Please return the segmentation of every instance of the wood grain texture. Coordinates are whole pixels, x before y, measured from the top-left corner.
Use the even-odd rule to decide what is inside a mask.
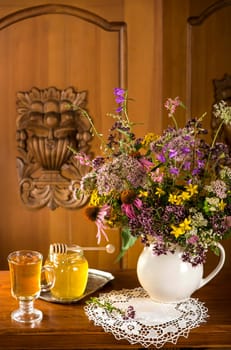
[[[96,226],[85,218],[84,209],[70,211],[60,208],[52,212],[48,209],[31,211],[23,207],[19,197],[15,162],[16,154],[16,91],[29,91],[34,86],[45,88],[52,86],[62,89],[68,86],[74,86],[77,90],[88,90],[87,106],[98,130],[106,136],[113,121],[106,114],[115,110],[113,88],[125,83],[126,78],[122,79],[119,72],[121,57],[120,37],[124,34],[124,27],[120,32],[106,31],[90,22],[70,15],[64,5],[93,13],[108,22],[125,22],[129,26],[127,43],[129,56],[128,82],[129,94],[134,100],[129,107],[132,120],[145,123],[137,128],[137,135],[141,136],[154,127],[157,133],[161,130],[161,72],[159,68],[161,63],[161,38],[160,33],[162,20],[161,13],[162,1],[142,0],[109,0],[76,0],[58,1],[34,0],[32,5],[29,0],[0,0],[0,22],[2,26],[0,33],[0,47],[3,54],[0,58],[0,100],[3,116],[0,120],[0,163],[1,167],[0,182],[0,192],[3,199],[0,210],[0,267],[7,268],[6,258],[10,251],[25,248],[39,250],[46,257],[50,243],[58,241],[92,246],[96,244]],[[119,267],[121,263],[115,263],[120,244],[120,237],[117,230],[109,230],[109,240],[118,247],[114,255],[102,253],[88,253],[90,267]],[[134,266],[141,248],[138,243],[135,248],[128,254],[124,266]],[[98,139],[92,141],[92,149],[96,155],[100,153]],[[42,15],[27,18],[29,14],[36,14],[30,7],[38,7]],[[50,13],[53,8],[57,8],[57,13]],[[10,24],[13,15],[14,24]],[[20,20],[23,13],[25,20]]]
[[[70,7],[52,5],[45,7],[44,1],[41,7],[34,9],[29,2],[20,8],[20,4],[13,2],[8,3],[10,12],[2,17],[2,28],[0,32],[0,48],[5,54],[0,58],[1,72],[0,102],[3,107],[2,113],[5,117],[1,119],[1,135],[0,139],[2,179],[0,187],[1,196],[6,199],[1,207],[1,265],[6,268],[6,258],[9,252],[24,247],[41,251],[45,258],[48,252],[49,243],[57,241],[95,246],[96,226],[89,222],[84,215],[84,209],[74,211],[58,210],[54,214],[49,210],[42,210],[32,211],[25,208],[21,203],[18,192],[18,182],[15,165],[16,139],[16,91],[27,91],[34,86],[41,88],[52,86],[62,89],[69,82],[73,86],[87,91],[87,107],[93,119],[98,130],[106,134],[109,128],[110,122],[105,114],[113,108],[113,88],[126,80],[121,72],[120,47],[121,32],[115,24],[111,25],[108,21],[104,21],[99,17],[90,16],[86,11],[74,10]],[[104,253],[89,254],[89,264],[94,267],[114,264],[116,253],[112,256]],[[92,152],[99,153],[99,143],[96,138],[92,144]],[[119,234],[115,234],[110,239],[118,248],[120,239]],[[81,13],[81,18],[74,15]],[[96,17],[96,25],[92,22]]]
[[[211,120],[212,106],[215,101],[213,79],[221,79],[225,73],[230,74],[231,69],[230,65],[231,49],[231,28],[230,24],[231,12],[230,0],[226,1],[202,0],[187,0],[182,2],[181,0],[164,0],[163,5],[163,83],[163,98],[179,96],[182,101],[186,104],[186,111],[181,111],[177,114],[177,118],[181,126],[185,124],[186,120],[191,117],[200,117],[203,113],[207,112],[203,125],[209,131],[207,139],[210,143],[211,140]],[[227,252],[226,262],[226,266],[230,266],[230,260],[231,239],[223,243]],[[216,259],[213,255],[209,255],[206,269],[210,270]],[[191,25],[189,19],[193,17],[198,17],[203,18],[203,21],[197,25]],[[166,112],[164,110],[163,117],[163,126],[166,127],[170,123]],[[210,15],[203,16],[206,13]],[[212,13],[209,9],[213,9]]]
[[[26,350],[39,349],[43,350],[80,349],[139,349],[139,344],[131,345],[127,340],[116,340],[112,334],[104,332],[102,328],[93,324],[86,316],[83,308],[88,298],[84,299],[77,304],[67,305],[55,304],[40,300],[35,301],[35,306],[43,312],[43,321],[34,327],[29,327],[12,322],[10,318],[10,314],[17,306],[16,300],[11,296],[10,292],[9,271],[0,271],[0,301],[1,305],[0,322],[0,349],[16,350],[21,349]],[[197,348],[202,349],[206,348],[221,349],[231,349],[231,306],[230,302],[231,282],[230,269],[220,271],[220,273],[214,280],[200,290],[194,293],[193,297],[197,298],[204,303],[208,310],[209,317],[206,322],[195,328],[190,331],[188,338],[180,337],[176,345],[169,343],[163,348],[192,349]],[[134,288],[139,286],[134,270],[114,271],[115,279],[112,281],[100,291],[105,293],[114,290]]]
[[[1,108],[0,127],[0,193],[1,197],[0,216],[0,267],[7,268],[6,257],[10,251],[24,248],[40,250],[45,258],[50,243],[58,241],[83,245],[95,245],[96,226],[85,218],[84,210],[67,211],[62,208],[52,212],[48,209],[36,211],[28,211],[22,205],[19,198],[15,159],[16,155],[16,91],[29,91],[34,85],[43,88],[54,86],[61,89],[71,85],[80,90],[88,90],[88,107],[98,130],[106,135],[111,125],[111,120],[106,114],[114,111],[115,105],[112,91],[119,83],[119,46],[118,33],[105,31],[89,22],[85,23],[81,18],[78,22],[73,16],[61,13],[53,14],[49,13],[20,21],[0,30],[0,104]],[[162,106],[166,98],[178,96],[188,105],[188,111],[180,113],[179,118],[181,126],[190,115],[198,116],[208,110],[208,127],[210,122],[210,112],[213,101],[213,92],[212,79],[220,79],[226,73],[230,73],[230,6],[226,6],[208,17],[201,26],[190,26],[187,18],[198,16],[216,0],[83,0],[33,0],[33,4],[28,0],[0,0],[0,19],[33,6],[56,5],[67,5],[91,12],[110,22],[118,21],[127,23],[127,59],[128,63],[127,82],[130,97],[134,99],[129,106],[129,113],[134,122],[141,122],[136,130],[138,137],[149,131],[160,133],[169,123],[169,119]],[[121,267],[114,262],[119,249],[120,237],[118,231],[114,230],[109,232],[110,241],[116,245],[117,251],[111,256],[104,253],[89,253],[88,259],[91,267],[110,268]],[[138,242],[124,258],[123,268],[134,268],[142,245]],[[224,244],[227,252],[227,267],[230,263],[231,241]],[[96,138],[92,143],[93,152],[99,154],[99,143]]]

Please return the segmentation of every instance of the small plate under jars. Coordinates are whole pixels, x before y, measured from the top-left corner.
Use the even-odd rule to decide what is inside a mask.
[[[110,281],[115,279],[113,278],[115,278],[111,273],[95,269],[89,269],[88,272],[88,280],[86,288],[84,294],[79,297],[78,298],[65,300],[65,299],[59,300],[61,299],[57,299],[53,296],[52,295],[50,291],[48,292],[41,292],[40,297],[40,299],[50,302],[64,304],[68,304],[75,303],[89,295],[95,292],[101,288]]]

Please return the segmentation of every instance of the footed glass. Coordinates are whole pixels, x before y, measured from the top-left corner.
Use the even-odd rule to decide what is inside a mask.
[[[10,253],[8,257],[8,261],[10,273],[11,285],[11,295],[19,301],[19,308],[11,313],[11,318],[15,321],[23,323],[33,323],[41,321],[43,316],[42,311],[34,308],[34,300],[39,297],[41,290],[47,291],[54,285],[54,273],[52,268],[48,266],[42,267],[42,263],[43,257],[41,253],[29,250],[21,250]],[[45,281],[43,285],[41,283],[41,276],[44,272],[46,278],[42,279]]]

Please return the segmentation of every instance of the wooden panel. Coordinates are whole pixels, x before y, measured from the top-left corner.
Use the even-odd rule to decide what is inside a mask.
[[[164,7],[163,30],[163,97],[174,97],[178,95],[186,104],[188,110],[184,113],[179,115],[179,119],[182,125],[189,116],[198,117],[207,112],[204,126],[210,129],[211,111],[214,98],[213,79],[221,79],[226,72],[230,74],[231,40],[230,42],[231,32],[230,20],[231,16],[231,1],[199,0],[187,0],[183,2],[180,0],[165,0],[163,3]],[[229,252],[231,248],[231,239],[223,242],[227,255],[225,265],[230,266],[231,260]],[[206,13],[208,16],[202,16],[202,22],[197,25],[190,25],[187,20],[191,17],[197,17]],[[213,254],[209,254],[207,266],[205,268],[207,273],[216,263],[216,258]],[[169,121],[165,112],[164,114],[163,127],[167,126]]]
[[[0,31],[0,46],[2,54],[0,58],[0,102],[2,107],[0,123],[0,162],[1,166],[0,181],[0,191],[2,199],[0,210],[0,268],[7,267],[6,258],[7,254],[14,249],[27,248],[39,250],[46,256],[49,243],[56,241],[74,241],[80,244],[95,245],[96,226],[85,218],[84,210],[68,211],[59,208],[53,212],[46,208],[39,211],[29,211],[23,207],[19,199],[15,164],[16,152],[15,130],[16,110],[16,91],[28,90],[35,86],[43,88],[53,85],[61,89],[72,85],[79,90],[88,89],[88,106],[97,128],[106,135],[112,121],[105,114],[114,111],[115,106],[112,90],[119,84],[118,75],[118,34],[106,32],[90,23],[85,23],[81,20],[77,21],[73,16],[58,14],[49,14],[24,20]],[[90,11],[110,21],[126,21],[128,29],[128,81],[129,95],[135,100],[128,107],[132,120],[145,123],[137,128],[137,135],[141,136],[148,131],[160,132],[162,127],[162,24],[162,0],[83,0],[33,0],[33,6],[49,4],[62,4],[74,6]],[[118,267],[113,262],[119,248],[119,235],[116,230],[109,233],[110,239],[117,247],[117,252],[112,256],[103,253],[97,254],[88,252],[88,257],[91,267],[110,269]],[[0,0],[0,16],[2,17],[31,6],[31,0]],[[126,256],[126,267],[134,267],[139,253],[142,246],[138,243]],[[99,142],[95,139],[92,143],[95,153],[99,153]]]
[[[208,113],[205,123],[206,127],[210,130],[211,110],[212,104],[215,103],[213,81],[215,79],[221,79],[225,73],[230,73],[231,71],[230,61],[231,53],[231,43],[230,39],[231,35],[231,28],[230,24],[231,14],[231,0],[230,2],[230,6],[219,9],[203,20],[201,24],[191,26],[192,47],[191,50],[191,69],[192,75],[191,88],[192,110],[192,115],[199,115],[207,111]]]
[[[187,97],[187,93],[188,77],[186,73],[187,65],[187,18],[189,14],[189,0],[182,1],[180,0],[165,0],[163,3],[163,77],[163,98],[164,102],[168,97],[174,98],[177,96],[186,104],[188,104]],[[183,110],[178,110],[177,119],[180,126],[184,125],[188,114]],[[169,126],[170,122],[166,111],[164,109],[163,114],[163,129]]]
[[[129,103],[129,112],[130,118],[138,124],[135,130],[138,137],[142,137],[148,132],[153,132],[157,134],[161,133],[162,127],[162,109],[163,105],[162,86],[162,4],[162,0],[127,0],[125,3],[125,20],[128,26],[128,84],[129,96],[134,100]],[[139,240],[135,244],[124,257],[123,266],[130,268],[136,268],[137,259],[143,247]]]
[[[29,18],[2,29],[0,33],[0,42],[1,52],[5,52],[0,59],[1,74],[0,93],[0,101],[2,108],[2,113],[0,133],[0,157],[1,171],[0,190],[2,201],[0,215],[0,244],[1,268],[7,267],[6,256],[11,250],[26,248],[39,250],[46,256],[50,242],[58,241],[65,242],[75,242],[81,245],[95,245],[96,226],[84,218],[83,210],[71,211],[60,209],[52,212],[48,209],[35,211],[30,211],[23,206],[19,198],[15,163],[16,157],[16,108],[15,104],[17,91],[26,91],[35,86],[43,88],[53,86],[62,89],[68,86],[73,86],[79,89],[88,91],[88,109],[92,115],[97,128],[106,134],[110,123],[105,117],[106,113],[114,108],[113,87],[120,85],[119,72],[119,37],[118,32],[109,32],[91,23],[73,16],[58,14],[47,14],[37,17]],[[116,255],[110,256],[104,253],[99,255],[89,253],[90,267],[103,267],[113,264]],[[113,232],[111,240],[119,249],[119,235]],[[92,148],[96,153],[99,149],[99,143],[96,138],[92,144]]]
[[[212,106],[215,101],[213,79],[222,79],[225,73],[231,74],[231,67],[230,63],[231,57],[231,28],[230,24],[231,14],[231,1],[208,2],[201,11],[196,14],[194,8],[195,4],[192,0],[191,4],[194,15],[200,16],[201,22],[198,24],[198,17],[195,21],[196,25],[191,25],[191,37],[192,41],[191,54],[191,105],[192,115],[199,116],[206,112],[208,113],[204,121],[204,125],[209,131],[208,141],[211,137],[211,118]],[[231,249],[231,239],[223,242],[226,252],[226,260],[225,265],[230,267],[231,261],[231,257],[229,253]],[[208,261],[208,268],[214,265],[214,256],[210,255]]]

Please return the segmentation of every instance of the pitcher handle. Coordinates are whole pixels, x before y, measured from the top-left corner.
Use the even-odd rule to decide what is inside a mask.
[[[215,277],[222,268],[224,264],[225,260],[225,251],[223,247],[220,243],[218,243],[216,244],[220,251],[220,257],[219,261],[217,265],[211,273],[206,277],[201,279],[201,282],[198,289],[202,287],[208,283],[211,280]]]

